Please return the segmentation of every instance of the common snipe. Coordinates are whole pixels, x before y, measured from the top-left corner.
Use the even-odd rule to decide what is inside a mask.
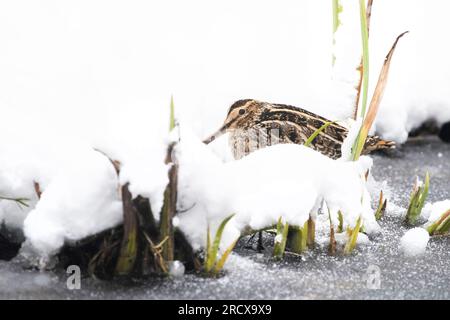
[[[219,130],[203,141],[209,143],[226,132],[230,132],[230,143],[235,159],[238,159],[257,149],[277,143],[290,143],[303,144],[312,134],[329,120],[308,111],[292,106],[280,104],[274,104],[248,99],[236,101],[229,109],[225,122]],[[336,159],[341,156],[341,146],[349,130],[340,125],[332,123],[313,140],[310,146],[314,149],[331,158]],[[362,154],[367,154],[375,150],[395,148],[394,142],[383,140],[376,136],[368,136]]]

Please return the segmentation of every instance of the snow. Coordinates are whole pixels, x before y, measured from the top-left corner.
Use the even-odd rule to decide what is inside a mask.
[[[417,227],[407,231],[401,239],[400,242],[400,248],[405,255],[412,257],[423,255],[425,253],[428,242],[430,238],[428,231],[422,228]]]
[[[426,219],[427,219],[430,224],[437,221],[437,220],[441,218],[443,214],[449,210],[450,210],[450,200],[445,200],[439,201],[432,203],[426,203],[422,211],[422,216]]]
[[[445,31],[449,26],[449,22],[445,17],[445,12],[450,8],[448,2],[440,0],[430,1],[377,1],[374,5],[372,17],[371,44],[371,64],[377,66],[371,68],[372,76],[377,75],[384,57],[395,36],[406,30],[411,32],[401,40],[396,50],[391,66],[389,80],[376,122],[376,129],[384,138],[404,142],[409,131],[421,125],[424,121],[434,119],[440,124],[450,121],[450,97],[447,89],[450,81],[450,65],[445,61],[445,57],[450,53],[450,46],[442,41],[445,37]],[[375,84],[375,79],[370,81],[372,88]],[[384,54],[378,49],[385,47]]]
[[[274,239],[274,243],[282,243],[283,236],[281,234],[277,234],[279,235],[276,235]]]
[[[344,221],[347,226],[353,227],[361,214],[367,232],[377,232],[379,227],[374,218],[370,203],[370,197],[363,180],[364,173],[371,166],[371,160],[364,157],[359,162],[348,162],[332,160],[309,148],[300,145],[282,144],[260,149],[237,161],[224,162],[187,130],[182,130],[181,141],[177,149],[180,167],[179,186],[179,196],[182,207],[191,209],[179,215],[179,225],[192,242],[195,248],[203,247],[206,242],[206,229],[209,222],[213,233],[223,219],[230,214],[236,214],[225,229],[223,240],[224,247],[233,241],[246,228],[257,230],[275,225],[280,217],[291,225],[302,226],[311,215],[315,215],[323,200],[335,215],[339,209],[344,213]]]
[[[344,233],[336,233],[335,236],[336,243],[340,246],[343,247],[348,243],[349,237],[348,233],[346,232],[342,232]],[[371,242],[369,238],[366,234],[362,233],[359,233],[358,236],[356,244],[359,246],[363,245],[364,246],[369,245]],[[325,243],[327,246],[329,243],[329,237],[322,238],[325,240],[323,244]]]
[[[3,2],[0,8],[0,40],[1,86],[3,91],[0,101],[2,109],[17,109],[29,117],[41,120],[51,114],[51,127],[64,131],[77,131],[81,123],[87,137],[94,131],[102,134],[103,126],[111,115],[139,112],[131,121],[150,120],[155,111],[164,109],[173,93],[182,119],[192,124],[197,133],[203,136],[211,132],[223,118],[227,108],[235,100],[249,97],[301,106],[336,120],[344,120],[353,109],[355,68],[359,64],[360,44],[358,2],[343,0],[342,25],[336,35],[336,46],[332,49],[331,20],[331,2],[308,0],[302,1],[286,0],[281,4],[269,1],[228,1],[222,4],[213,4],[205,0],[195,0],[189,3],[174,0],[163,3],[136,1],[125,6],[119,1],[36,2],[28,0],[19,2]],[[450,111],[448,91],[450,68],[447,62],[449,48],[444,40],[447,22],[444,15],[450,4],[437,0],[431,4],[424,1],[399,0],[394,2],[385,0],[374,3],[370,35],[371,83],[372,89],[385,55],[397,35],[406,29],[412,32],[400,42],[393,62],[388,87],[381,107],[377,128],[385,137],[404,141],[407,132],[428,118],[435,117],[439,122],[450,121]],[[335,68],[331,69],[332,51],[336,54]]]
[[[28,239],[43,255],[55,252],[64,241],[71,241],[120,223],[118,185],[129,182],[131,194],[149,197],[153,213],[157,219],[162,202],[168,167],[164,162],[168,140],[168,118],[170,95],[174,94],[177,117],[182,127],[192,128],[196,141],[214,131],[223,120],[227,109],[235,100],[248,97],[300,106],[334,120],[345,121],[352,112],[360,50],[360,39],[356,1],[345,0],[341,27],[336,35],[336,46],[332,46],[330,2],[309,0],[302,1],[286,0],[281,3],[256,0],[244,1],[232,0],[219,4],[204,0],[153,2],[138,0],[124,6],[122,1],[40,1],[0,2],[0,106],[2,122],[0,128],[0,195],[29,198],[29,208],[21,208],[12,202],[0,201],[0,221],[13,228],[23,229]],[[318,204],[324,196],[333,212],[342,207],[346,209],[346,223],[353,225],[358,214],[363,214],[367,228],[377,230],[370,214],[370,196],[360,178],[361,173],[368,165],[366,156],[355,164],[329,160],[302,147],[278,147],[258,152],[241,161],[229,162],[229,150],[225,150],[225,139],[220,139],[208,148],[193,142],[180,146],[185,175],[195,178],[185,180],[181,200],[186,206],[195,204],[190,213],[203,229],[206,217],[216,224],[227,214],[238,213],[228,228],[229,238],[235,237],[245,224],[257,228],[275,222],[281,214],[294,223],[301,223]],[[374,3],[370,36],[372,91],[384,57],[396,36],[407,29],[412,32],[399,43],[391,68],[390,78],[376,123],[376,130],[385,138],[404,142],[408,132],[428,119],[436,119],[440,124],[450,120],[450,65],[447,58],[450,47],[445,41],[448,22],[445,16],[450,4],[436,0],[432,5],[424,1],[399,0],[394,2],[385,0]],[[122,164],[118,179],[108,159],[101,152]],[[43,193],[40,201],[34,189],[34,182],[38,182]],[[336,57],[335,67],[330,66],[333,51]],[[362,204],[355,194],[364,196]],[[354,191],[345,193],[344,185]],[[202,236],[193,235],[198,243]],[[299,162],[306,167],[297,170]],[[302,212],[297,211],[301,200]]]
[[[175,277],[173,278],[178,278],[183,276],[185,272],[185,267],[182,262],[181,262],[177,260],[169,263],[169,272],[170,276]]]
[[[119,197],[118,182],[117,175],[112,165],[106,157],[95,151],[87,150],[83,157],[78,157],[77,160],[65,166],[53,179],[42,194],[41,198],[34,209],[29,213],[24,222],[24,234],[33,247],[43,256],[49,256],[57,252],[67,240],[78,240],[119,224],[122,220],[122,204]]]
[[[341,153],[342,151],[341,159],[346,160],[351,160],[352,151],[353,145],[356,139],[357,138],[362,125],[362,118],[358,118],[358,119],[351,124],[350,123],[349,130],[347,136],[344,140],[341,147]]]

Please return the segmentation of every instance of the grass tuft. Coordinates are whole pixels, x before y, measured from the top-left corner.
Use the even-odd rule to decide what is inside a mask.
[[[220,243],[222,238],[223,232],[227,224],[231,219],[235,215],[233,214],[223,220],[219,226],[215,235],[213,243],[211,241],[211,237],[209,224],[207,230],[207,234],[206,255],[204,263],[204,271],[208,274],[213,275],[217,275],[222,269],[229,255],[233,249],[237,241],[235,241],[227,248],[219,259],[218,258]]]
[[[175,127],[175,113],[174,108],[175,110],[174,103],[173,94],[171,97],[170,107],[170,111],[169,128],[169,132],[172,131]]]
[[[356,244],[361,227],[362,223],[362,220],[360,216],[357,221],[356,225],[354,229],[349,229],[350,236],[345,246],[344,250],[344,254],[347,255],[351,254],[351,253],[354,249],[356,246]]]
[[[418,178],[417,178],[410,197],[410,201],[406,215],[405,221],[410,225],[414,225],[417,221],[420,215],[428,195],[430,179],[428,171],[425,177],[425,182],[423,186],[419,184]]]
[[[380,195],[378,207],[375,213],[375,216],[376,220],[380,220],[384,215],[386,210],[387,203],[387,199],[384,199],[383,195],[383,191],[381,189],[380,194]]]

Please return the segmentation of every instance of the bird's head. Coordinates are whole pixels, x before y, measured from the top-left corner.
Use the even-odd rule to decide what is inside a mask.
[[[258,122],[262,113],[265,110],[261,103],[255,100],[251,99],[246,99],[237,101],[230,107],[226,118],[223,125],[213,134],[206,138],[203,142],[207,144],[213,141],[217,138],[229,131],[241,129],[243,130],[248,129],[253,125]]]

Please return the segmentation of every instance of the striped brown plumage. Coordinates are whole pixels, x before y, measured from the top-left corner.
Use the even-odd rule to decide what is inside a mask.
[[[257,149],[277,143],[290,143],[303,144],[314,132],[325,124],[328,120],[311,112],[293,106],[263,102],[251,99],[236,101],[230,108],[223,126],[214,134],[203,142],[208,143],[227,131],[230,133],[229,141],[235,158],[238,159]],[[336,123],[332,123],[313,140],[310,146],[315,150],[335,160],[341,156],[341,146],[348,133],[348,129]],[[394,148],[394,142],[383,140],[376,136],[368,136],[362,154],[367,154],[375,150]]]

